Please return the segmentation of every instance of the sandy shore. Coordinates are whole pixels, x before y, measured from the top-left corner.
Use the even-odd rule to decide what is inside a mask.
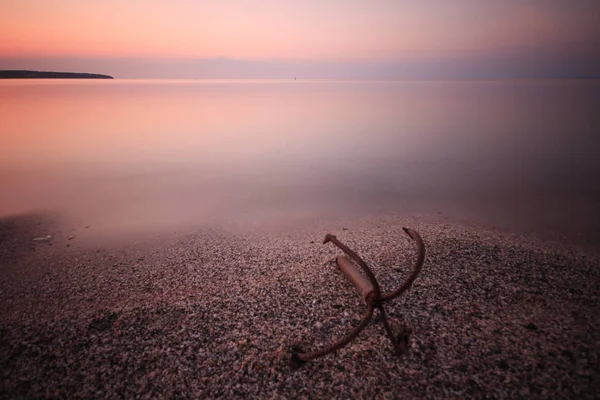
[[[358,219],[308,223],[294,229],[256,231],[231,227],[202,228],[113,244],[84,241],[86,227],[66,231],[33,218],[5,220],[0,224],[0,398],[78,397],[91,398],[217,398],[247,397],[262,398],[595,398],[600,391],[599,260],[597,253],[478,228],[414,217],[380,216]],[[312,350],[347,332],[364,311],[364,305],[331,261],[340,253],[334,246],[321,244],[326,231],[336,235],[373,265],[383,287],[390,289],[402,282],[416,251],[401,229],[404,225],[420,231],[428,249],[423,271],[411,290],[388,307],[394,329],[410,327],[409,351],[400,359],[393,355],[378,314],[352,344],[333,354],[293,369],[289,361],[289,346],[297,344]]]

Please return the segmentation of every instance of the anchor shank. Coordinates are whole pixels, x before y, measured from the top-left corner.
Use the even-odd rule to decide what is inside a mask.
[[[370,281],[359,272],[358,268],[351,263],[347,258],[343,256],[339,256],[336,260],[338,266],[348,279],[354,286],[359,295],[366,304],[367,302],[367,298],[370,294],[374,293],[374,288]]]

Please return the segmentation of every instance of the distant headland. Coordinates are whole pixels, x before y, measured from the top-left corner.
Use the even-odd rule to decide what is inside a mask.
[[[114,79],[112,76],[99,74],[85,73],[61,72],[33,71],[29,70],[0,70],[0,79]]]

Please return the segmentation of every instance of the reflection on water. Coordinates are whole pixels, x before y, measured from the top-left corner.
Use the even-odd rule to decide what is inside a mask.
[[[525,229],[562,231],[585,236],[593,232],[590,217],[598,217],[600,168],[595,160],[600,120],[594,106],[600,103],[600,84],[595,81],[437,82],[226,81],[8,81],[0,83],[0,216],[39,210],[53,210],[89,223],[113,226],[200,222],[209,218],[300,218],[337,212],[355,215],[380,211],[443,213],[460,217],[468,215],[489,224],[514,223]]]

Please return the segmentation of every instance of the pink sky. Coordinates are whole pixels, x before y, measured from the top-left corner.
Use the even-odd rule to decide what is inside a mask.
[[[506,0],[498,1],[476,0],[236,0],[1,0],[0,5],[0,69],[37,69],[107,73],[117,77],[176,78],[287,78],[297,75],[308,78],[355,79],[468,78],[509,77],[600,76],[600,0]]]
[[[600,6],[594,1],[483,1],[321,0],[221,0],[217,1],[173,0],[3,0],[0,4],[0,57],[65,57],[128,56],[260,59],[333,60],[391,60],[471,54],[521,46],[533,46],[597,40],[600,32]]]

